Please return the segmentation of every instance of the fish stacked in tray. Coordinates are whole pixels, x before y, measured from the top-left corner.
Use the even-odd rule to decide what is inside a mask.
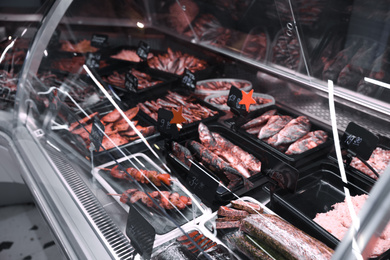
[[[159,71],[148,68],[144,66],[132,65],[128,66],[123,66],[123,64],[115,64],[108,67],[102,69],[98,71],[98,73],[104,82],[108,84],[121,92],[134,93],[126,88],[126,74],[130,73],[137,78],[137,84],[136,93],[143,93],[151,91],[155,89],[169,88],[176,79],[176,78],[169,74]]]
[[[188,128],[195,125],[201,121],[203,122],[217,119],[217,118],[223,113],[209,105],[201,100],[194,97],[182,95],[176,92],[169,91],[159,95],[161,98],[147,100],[143,102],[138,103],[137,105],[140,109],[145,115],[152,124],[157,124],[158,109],[163,108],[170,111],[174,110],[179,111],[182,107],[182,114],[185,120],[186,120],[183,124],[183,128]]]
[[[258,147],[251,142],[238,135],[231,130],[219,125],[211,125],[207,126],[201,123],[199,127],[198,133],[189,132],[187,136],[183,136],[183,141],[172,143],[167,156],[167,161],[172,168],[185,180],[194,164],[200,167],[217,182],[221,182],[217,188],[214,195],[209,198],[204,198],[205,203],[230,200],[233,193],[239,196],[251,190],[268,181],[263,171],[277,167],[283,168],[287,171],[294,171],[290,166],[283,163],[263,149]]]
[[[272,106],[268,108],[259,110],[252,114],[249,118],[253,118],[241,126],[239,132],[255,141],[257,143],[266,147],[277,154],[284,159],[295,165],[301,165],[309,160],[322,154],[328,152],[327,148],[321,151],[323,152],[314,154],[324,148],[329,147],[330,144],[327,132],[321,129],[318,125],[314,124],[305,116],[301,116],[295,117],[289,113],[275,106]],[[305,156],[306,160],[302,160]],[[307,158],[308,155],[312,155]]]

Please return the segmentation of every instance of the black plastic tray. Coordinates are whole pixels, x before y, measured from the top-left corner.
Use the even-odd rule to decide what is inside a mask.
[[[288,155],[280,151],[274,147],[263,141],[257,138],[257,136],[252,135],[246,132],[246,130],[239,128],[238,132],[250,140],[254,143],[260,146],[265,148],[275,154],[283,160],[292,165],[298,168],[305,165],[310,162],[326,154],[330,151],[332,143],[332,138],[331,133],[319,125],[314,122],[310,118],[311,127],[310,131],[320,130],[324,130],[328,135],[328,139],[326,142],[300,154],[294,155]],[[282,115],[289,115],[295,118],[298,116],[281,108],[276,105],[268,106],[268,107],[257,110],[249,114],[247,122],[256,117],[259,116],[265,112],[273,109],[277,109],[277,114]]]
[[[188,124],[184,124],[181,126],[183,126],[179,133],[181,135],[192,129],[197,128],[197,127],[200,122],[205,123],[216,121],[217,119],[225,114],[224,112],[204,101],[194,96],[192,96],[196,102],[197,103],[212,110],[217,112],[217,114],[213,116],[197,121]],[[154,91],[149,93],[151,94],[146,97],[142,98],[141,102],[143,102],[149,100],[156,100],[165,96],[169,93],[168,92],[164,90],[154,89]],[[151,124],[157,126],[157,121],[152,118],[148,115],[142,111],[140,109],[139,114],[140,116],[144,117],[146,121],[147,121]],[[172,89],[173,92],[177,92],[181,95],[186,95],[179,89]]]
[[[336,203],[344,201],[345,195],[343,190],[344,184],[339,175],[339,170],[334,164],[323,162],[319,162],[306,169],[301,175],[306,175],[298,181],[297,190],[294,194],[289,194],[283,191],[278,191],[271,197],[271,201],[267,206],[289,222],[301,229],[310,235],[322,241],[330,247],[335,248],[340,241],[319,225],[313,221],[317,213],[325,213],[332,209],[331,206]],[[352,183],[345,184],[349,189],[352,196],[366,194],[366,192]],[[269,193],[269,188],[264,189]]]
[[[135,65],[128,65],[124,66],[120,63],[116,63],[116,64],[105,67],[101,69],[97,72],[101,77],[106,77],[110,75],[115,71],[119,73],[125,73],[133,68],[139,71],[147,74],[151,76],[153,80],[159,80],[163,81],[163,82],[147,88],[143,89],[137,89],[137,93],[144,93],[152,91],[157,88],[169,89],[172,86],[173,82],[177,80],[177,78],[168,73],[150,68],[145,66]],[[115,85],[105,81],[109,85],[113,86],[117,91],[133,94],[135,93],[131,92],[124,87]]]
[[[296,172],[295,168],[285,163],[264,149],[259,147],[231,130],[221,125],[213,124],[208,126],[210,131],[218,133],[225,138],[234,144],[240,147],[244,150],[250,153],[260,160],[262,164],[260,173],[250,177],[249,180],[255,185],[250,189],[246,189],[242,183],[232,189],[232,193],[221,186],[216,191],[215,201],[226,203],[235,198],[233,194],[240,196],[264,184],[269,181],[265,174],[269,169],[277,171],[284,171],[284,170]],[[167,154],[166,159],[168,163],[174,169],[176,169],[177,173],[184,179],[185,179],[189,171],[176,157],[171,154]],[[186,141],[193,140],[199,141],[198,132],[188,132],[186,136],[182,136],[182,140],[178,143],[185,145]],[[206,170],[209,174],[216,177],[217,181],[220,179],[214,173],[207,169]],[[196,161],[194,162],[198,164],[200,164]]]

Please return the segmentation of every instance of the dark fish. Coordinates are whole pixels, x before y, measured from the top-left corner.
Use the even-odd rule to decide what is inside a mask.
[[[267,124],[263,127],[259,133],[258,138],[261,139],[265,139],[270,137],[276,134],[287,125],[287,123],[291,121],[293,117],[289,116],[284,116],[274,115],[268,120]]]

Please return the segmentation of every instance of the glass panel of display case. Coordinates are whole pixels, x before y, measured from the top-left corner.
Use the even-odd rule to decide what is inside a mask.
[[[286,70],[292,74],[299,72],[305,75],[307,74],[302,52],[302,48],[288,2],[281,4],[275,1],[189,1],[151,1],[150,8],[155,27],[162,29],[173,35],[190,40],[208,48],[254,63],[265,64]],[[279,18],[283,12],[288,15],[283,19]]]
[[[389,163],[389,134],[385,127],[388,121],[369,116],[334,99],[332,87],[329,97],[281,78],[275,78],[276,72],[296,78],[306,75],[306,43],[301,43],[299,29],[306,33],[306,26],[320,26],[323,2],[241,1],[186,1],[153,1],[143,9],[139,1],[125,3],[132,11],[126,13],[117,2],[105,2],[98,7],[95,1],[57,1],[37,34],[18,82],[20,89],[17,96],[16,129],[23,129],[27,134],[15,137],[34,143],[42,153],[43,163],[51,165],[52,181],[78,204],[89,190],[100,206],[91,213],[89,204],[78,207],[97,234],[104,233],[95,222],[96,211],[112,220],[124,241],[130,241],[135,250],[146,259],[247,259],[258,258],[291,259],[309,255],[316,259],[330,259],[350,224],[348,200],[350,194],[355,205],[362,206],[372,188]],[[127,17],[130,23],[120,23],[111,17]],[[103,19],[90,20],[102,12],[99,8],[104,8]],[[341,144],[342,152],[336,154],[334,144]],[[88,191],[78,192],[85,183]],[[387,246],[379,255],[388,255]],[[68,179],[71,171],[77,180]],[[39,155],[29,154],[27,160]],[[18,147],[27,151],[28,147]]]
[[[359,95],[377,99],[381,101],[389,102],[390,94],[388,87],[389,80],[386,73],[388,62],[388,21],[387,17],[390,4],[386,1],[379,2],[374,5],[363,1],[339,1],[333,4],[320,1],[312,1],[308,3],[303,1],[292,3],[297,16],[297,21],[309,54],[310,74],[316,79],[325,81],[331,80],[347,95]],[[305,16],[316,15],[316,19],[307,17]],[[327,19],[321,18],[322,15]]]

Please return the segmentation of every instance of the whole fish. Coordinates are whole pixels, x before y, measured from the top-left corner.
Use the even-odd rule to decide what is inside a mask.
[[[237,170],[232,167],[225,161],[219,157],[207,148],[201,144],[195,141],[191,141],[188,145],[191,150],[192,150],[199,161],[201,162],[207,167],[214,171],[223,173],[227,177],[229,181],[228,188],[232,188],[238,184],[243,179],[245,187],[249,188],[254,185],[248,179],[240,174]]]
[[[284,116],[274,115],[269,119],[267,123],[260,131],[258,137],[260,139],[265,139],[270,137],[276,134],[287,125],[287,123],[291,121],[293,117],[289,116]]]
[[[267,111],[260,116],[255,118],[243,125],[242,126],[243,129],[248,129],[266,124],[270,117],[276,114],[276,109],[272,109],[272,110]]]
[[[222,151],[227,152],[232,155],[235,159],[235,164],[239,164],[239,162],[242,162],[250,171],[255,172],[257,173],[261,171],[261,163],[256,157],[249,153],[245,151],[236,145],[235,145],[217,133],[212,133],[213,137],[214,137],[218,144],[222,149]],[[251,177],[249,175],[247,178]]]
[[[290,155],[299,154],[311,149],[325,142],[327,142],[326,141],[328,137],[327,133],[321,130],[316,130],[318,131],[310,132],[289,146],[286,152],[284,152],[288,155]]]
[[[292,120],[281,130],[279,132],[276,136],[276,140],[275,145],[277,146],[282,145],[289,144],[294,142],[305,135],[310,131],[311,125],[310,121],[309,120],[306,116],[300,116]]]

